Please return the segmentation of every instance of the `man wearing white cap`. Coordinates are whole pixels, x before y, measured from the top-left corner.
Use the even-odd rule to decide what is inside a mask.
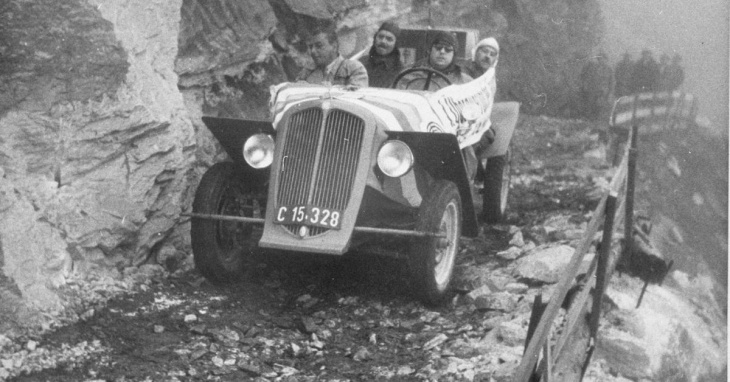
[[[488,37],[478,42],[478,43],[472,52],[472,59],[466,66],[467,73],[471,75],[474,79],[480,76],[487,70],[492,67],[496,67],[499,56],[499,45],[496,39],[492,37]]]

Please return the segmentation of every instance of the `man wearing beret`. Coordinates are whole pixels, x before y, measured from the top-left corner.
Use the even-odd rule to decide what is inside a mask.
[[[360,62],[363,64],[367,71],[369,80],[369,87],[375,87],[386,88],[391,87],[394,79],[403,69],[403,65],[401,61],[400,52],[398,48],[398,40],[400,33],[400,29],[397,24],[386,20],[380,27],[374,36],[372,46],[368,54],[360,58]]]
[[[413,67],[424,67],[434,69],[444,74],[452,84],[461,84],[469,82],[474,79],[455,61],[455,53],[458,47],[458,42],[453,34],[445,31],[436,31],[431,43],[428,57],[416,63]],[[434,76],[431,81],[436,83],[438,89],[447,86],[440,77]]]

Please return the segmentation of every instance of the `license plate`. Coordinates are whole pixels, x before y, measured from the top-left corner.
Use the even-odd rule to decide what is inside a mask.
[[[280,224],[297,224],[320,227],[339,230],[341,225],[341,211],[313,206],[298,205],[300,206],[284,206],[278,207],[274,218],[274,222]]]

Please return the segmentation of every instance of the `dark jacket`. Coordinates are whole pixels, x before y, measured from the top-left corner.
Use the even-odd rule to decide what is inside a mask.
[[[368,77],[367,72],[360,62],[354,60],[346,59],[340,55],[325,68],[307,67],[303,68],[296,80],[301,81],[305,81],[312,84],[335,85],[366,87],[368,86]]]
[[[472,81],[473,79],[459,63],[451,62],[453,63],[443,70],[440,71],[450,80],[451,84],[463,84]],[[413,67],[416,68],[421,67],[432,68],[429,62],[429,58],[427,57],[415,63]],[[440,88],[446,86],[443,82],[439,77],[434,77],[435,82],[439,84]]]
[[[486,72],[481,66],[477,64],[477,62],[471,60],[467,62],[466,63],[463,67],[467,74],[474,78],[478,78]]]
[[[647,92],[651,92],[659,90],[660,70],[658,64],[651,58],[643,58],[635,64],[632,74],[632,93]]]
[[[375,51],[375,45],[370,50],[368,55],[362,56],[359,60],[367,70],[370,87],[390,88],[395,78],[403,69],[403,65],[400,58],[400,52],[397,47],[389,54],[385,56],[378,55]]]
[[[626,58],[621,61],[616,65],[614,74],[615,82],[615,93],[616,97],[626,96],[632,93],[632,74],[634,63],[630,59]]]

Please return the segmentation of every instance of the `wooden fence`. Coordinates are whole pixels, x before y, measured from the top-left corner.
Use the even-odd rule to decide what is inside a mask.
[[[686,129],[694,125],[698,107],[696,97],[688,93],[676,91],[672,92],[653,92],[639,93],[618,98],[613,104],[609,120],[610,152],[613,153],[611,160],[612,165],[616,166],[620,157],[620,146],[627,138],[633,126],[641,126],[641,134],[652,134],[664,131]]]
[[[631,240],[624,240],[622,245],[613,245],[614,232],[623,219],[625,236],[630,236],[633,228],[633,206],[638,134],[638,129],[635,124],[631,130],[627,146],[620,165],[615,168],[615,173],[609,187],[604,193],[578,246],[547,304],[542,304],[542,295],[536,297],[528,330],[524,355],[513,376],[513,382],[542,381],[580,381],[595,349],[603,295],[622,253],[630,253]],[[585,276],[578,280],[582,262],[592,245],[593,239],[600,227],[603,231],[602,240]],[[567,313],[558,320],[560,311],[570,290],[574,290]]]
[[[674,128],[683,128],[693,121],[697,112],[697,105],[696,98],[691,94],[678,91],[672,92],[651,92],[641,93],[620,97],[614,102],[609,123],[613,129],[622,129],[628,132],[632,126],[642,125],[642,133],[651,133]]]

